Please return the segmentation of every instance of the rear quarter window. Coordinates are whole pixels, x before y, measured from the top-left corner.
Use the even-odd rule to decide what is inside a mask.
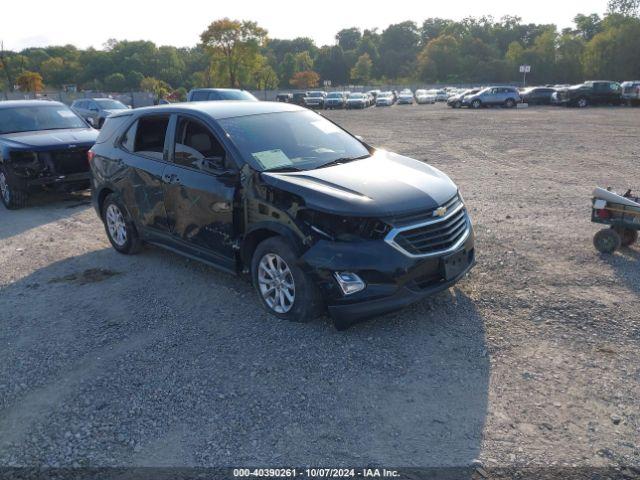
[[[209,99],[209,92],[207,91],[196,91],[192,93],[190,101],[205,101]]]
[[[105,143],[113,137],[116,132],[121,130],[124,125],[131,117],[131,115],[121,115],[114,117],[107,117],[103,126],[96,141],[97,144]]]

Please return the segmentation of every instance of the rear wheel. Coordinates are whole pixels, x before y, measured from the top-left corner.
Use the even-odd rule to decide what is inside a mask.
[[[512,99],[507,99],[505,102],[505,107],[507,108],[511,108],[515,107],[516,104],[514,100]]]
[[[453,106],[454,108],[458,109],[462,107],[462,103],[460,101],[456,101]]]
[[[637,242],[638,238],[638,231],[627,228],[619,227],[614,227],[615,232],[620,236],[621,241],[621,245],[625,247],[629,246]]]
[[[123,205],[115,194],[109,194],[104,202],[102,216],[108,238],[114,249],[120,253],[127,254],[133,254],[138,252],[142,246],[142,242],[139,237],[136,229],[128,215]]]
[[[620,236],[615,230],[610,228],[601,230],[594,236],[593,242],[595,247],[599,252],[607,254],[611,254],[621,246],[622,241]]]
[[[19,209],[25,207],[27,202],[27,192],[21,187],[20,182],[11,172],[11,171],[4,166],[0,166],[0,198],[7,209]]]
[[[582,97],[577,100],[576,104],[578,108],[586,108],[589,104],[589,103],[587,99],[588,98]]]
[[[253,255],[252,262],[252,278],[257,293],[264,308],[271,314],[280,318],[295,322],[308,322],[314,318],[320,313],[322,304],[318,288],[308,274],[303,271],[299,265],[299,257],[291,244],[282,237],[277,236],[269,238],[259,244]]]

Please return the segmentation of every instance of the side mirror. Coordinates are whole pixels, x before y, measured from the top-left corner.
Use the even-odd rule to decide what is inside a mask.
[[[94,125],[95,127],[94,122],[93,118],[89,117],[85,119],[93,128]]]

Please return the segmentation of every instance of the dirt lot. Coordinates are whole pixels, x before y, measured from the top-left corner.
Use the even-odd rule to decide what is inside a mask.
[[[609,256],[598,255],[590,242],[598,227],[589,222],[590,193],[595,185],[640,188],[640,109],[555,109],[456,111],[439,105],[329,112],[329,116],[376,145],[427,161],[448,173],[460,186],[475,222],[479,266],[456,288],[407,309],[337,332],[326,318],[305,325],[287,324],[263,313],[249,284],[154,247],[133,258],[114,253],[86,196],[39,196],[27,210],[9,212],[0,208],[0,465],[171,465],[376,465],[413,466],[466,465],[478,458],[484,465],[640,465],[640,247]]]

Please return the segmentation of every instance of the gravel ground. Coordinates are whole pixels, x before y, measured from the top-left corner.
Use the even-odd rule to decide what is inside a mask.
[[[466,465],[478,458],[485,466],[640,465],[640,355],[640,252],[637,247],[601,257],[590,243],[598,227],[590,223],[590,195],[594,185],[640,188],[640,109],[553,109],[455,111],[439,105],[329,112],[329,116],[373,144],[429,162],[447,172],[460,186],[476,223],[478,267],[455,288],[399,312],[362,323],[345,332],[336,332],[326,317],[305,325],[285,323],[263,313],[248,283],[154,247],[130,258],[113,252],[86,195],[39,195],[28,209],[12,212],[0,208],[0,466],[185,466],[364,465],[423,466]]]

